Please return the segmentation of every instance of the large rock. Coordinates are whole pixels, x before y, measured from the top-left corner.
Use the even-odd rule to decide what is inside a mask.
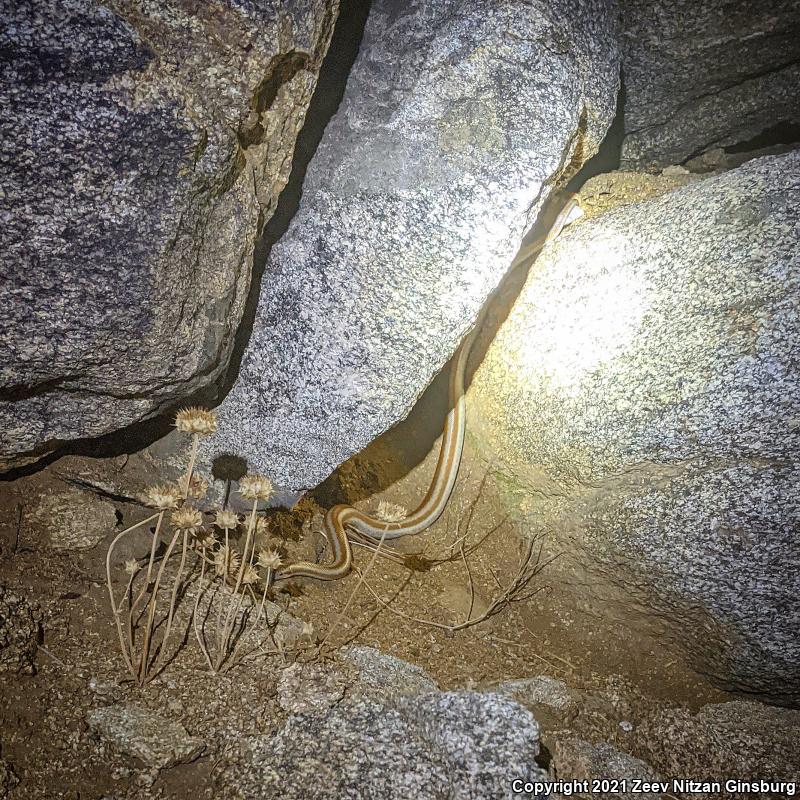
[[[650,765],[626,753],[621,752],[606,742],[601,742],[595,745],[578,738],[564,738],[557,741],[550,766],[550,773],[555,780],[579,782],[589,787],[590,791],[579,791],[567,795],[555,794],[555,799],[567,796],[588,800],[599,793],[591,790],[594,782],[609,782],[614,791],[609,791],[606,796],[626,800],[639,800],[643,796],[651,800],[661,800],[662,794],[652,787],[657,783],[663,783],[662,779]],[[698,775],[703,773],[697,772],[685,774]],[[645,789],[643,784],[648,784],[649,788]]]
[[[774,707],[752,702],[735,701],[726,703],[705,705],[696,715],[682,708],[662,710],[653,716],[636,731],[636,748],[666,777],[675,779],[693,777],[698,780],[725,780],[735,778],[751,781],[784,782],[800,783],[800,759],[797,746],[797,733],[800,728],[800,711]],[[763,797],[786,797],[785,791],[765,791]],[[727,793],[733,797],[753,797],[746,793]]]
[[[402,797],[408,800],[502,798],[515,797],[511,789],[513,780],[544,780],[547,775],[534,763],[538,752],[538,726],[530,713],[512,701],[492,694],[440,692],[382,700],[370,697],[352,698],[322,712],[293,715],[275,736],[251,737],[250,764],[226,780],[238,798],[282,797],[288,800],[312,797],[317,800],[347,798],[377,798]]]
[[[800,12],[796,0],[768,0],[761,2],[714,0],[693,3],[682,0],[621,0],[623,33],[623,67],[625,83],[623,166],[630,168],[653,168],[682,162],[709,149],[743,143],[781,123],[800,123]]]
[[[349,456],[406,415],[425,386],[448,359],[507,268],[527,228],[533,223],[553,181],[566,178],[597,149],[613,115],[618,79],[615,16],[610,0],[503,1],[481,3],[375,0],[344,98],[308,168],[300,209],[268,260],[255,325],[236,385],[220,408],[220,431],[207,453],[229,452],[243,457],[286,489],[313,487]]]
[[[338,0],[268,3],[190,3],[119,0],[102,5],[90,0],[4,0],[0,5],[0,46],[4,52],[0,99],[0,168],[5,176],[0,201],[2,240],[0,271],[0,469],[22,463],[66,441],[116,430],[203,386],[225,369],[248,289],[254,243],[288,177],[296,135],[302,124],[337,12]]]
[[[503,682],[492,689],[497,693],[505,695],[525,705],[544,705],[563,712],[575,704],[575,698],[574,694],[563,681],[544,675],[540,675],[530,678],[517,679]]]
[[[438,686],[431,676],[421,667],[389,654],[385,654],[372,647],[357,645],[353,645],[339,650],[339,656],[344,663],[351,665],[358,670],[358,681],[352,691],[382,695],[405,695],[429,693],[437,690]]]
[[[92,731],[122,753],[137,758],[149,767],[160,769],[191,761],[198,757],[205,747],[204,741],[190,735],[181,724],[163,717],[135,704],[109,706],[91,710],[87,716],[87,722]]]
[[[657,614],[672,634],[691,647],[698,664],[728,685],[795,702],[800,700],[800,593],[800,545],[797,538],[800,425],[800,331],[797,318],[800,295],[800,152],[753,161],[741,168],[575,225],[542,253],[472,383],[471,426],[482,448],[516,478],[528,533],[551,532],[567,556],[553,565],[575,589],[596,603],[602,584],[625,605],[628,621],[642,605]]]

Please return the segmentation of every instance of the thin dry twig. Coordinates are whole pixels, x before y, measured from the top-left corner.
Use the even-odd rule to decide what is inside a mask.
[[[42,644],[38,644],[37,649],[38,650],[43,652],[51,659],[56,663],[69,672],[71,671],[67,664],[62,660],[56,656]]]
[[[255,530],[258,500],[254,499],[248,523],[244,547],[233,593],[225,619],[221,640],[221,644],[215,664],[215,671],[220,671],[226,659],[232,652],[232,643],[237,637],[232,638],[235,623],[239,616],[245,591],[240,592],[244,575],[248,567],[252,568],[252,557],[251,544]]]
[[[379,553],[381,557],[400,565],[404,565],[408,556],[413,555],[418,555],[421,553],[401,553],[393,549],[384,548]],[[362,541],[351,535],[350,540],[352,545],[361,547],[375,553],[377,549],[376,545],[366,540]]]
[[[214,665],[204,637],[198,627],[199,605],[201,598],[205,593],[208,587],[204,582],[206,566],[206,558],[201,558],[201,571],[197,586],[197,590],[192,615],[192,622],[197,642],[206,661],[211,671],[214,671]],[[205,618],[203,624],[204,628]]]
[[[126,535],[157,518],[161,519],[164,512],[157,512],[146,519],[132,525],[116,535],[109,546],[106,557],[106,579],[111,607],[118,635],[120,646],[124,661],[134,680],[138,680],[138,669],[134,667],[132,633],[128,633],[128,642],[126,639],[122,621],[122,603],[118,606],[115,600],[112,579],[112,558],[114,550],[119,541]],[[128,581],[125,596],[129,596],[132,581]],[[126,631],[131,628],[131,616],[127,617]]]
[[[21,534],[21,530],[24,511],[24,503],[18,503],[18,509],[14,544],[11,553],[11,558],[15,557],[19,549]]]
[[[339,625],[344,615],[349,608],[362,583],[365,583],[365,577],[373,567],[384,543],[387,530],[384,530],[373,552],[373,554],[366,568],[363,572],[357,570],[359,574],[359,580],[350,595],[345,605],[339,613],[321,641],[319,645],[319,649],[330,639],[333,632]]]
[[[559,667],[530,648],[526,648],[525,655],[532,655],[555,670],[562,672],[568,671],[563,667]],[[502,643],[511,646],[523,648],[525,644],[521,642],[515,642],[511,640],[492,635],[490,638],[494,641]],[[576,671],[575,667],[565,659],[561,658],[555,654],[551,653],[552,657],[565,663],[573,672]]]
[[[520,593],[528,587],[531,581],[557,557],[557,555],[543,563],[540,560],[541,548],[535,562],[533,559],[535,539],[531,539],[521,560],[517,573],[509,585],[487,607],[484,612],[473,618],[471,614],[474,601],[474,589],[471,594],[470,608],[466,619],[457,623],[443,623],[410,615],[392,607],[390,602],[384,600],[365,579],[365,575],[361,573],[361,581],[380,604],[389,611],[410,621],[452,632],[456,632],[479,624],[494,616],[511,603],[529,599],[545,587],[540,587],[524,595]],[[466,566],[466,555],[464,559]]]

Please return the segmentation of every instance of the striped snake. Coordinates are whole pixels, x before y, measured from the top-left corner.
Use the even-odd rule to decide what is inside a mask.
[[[450,373],[449,394],[451,408],[446,420],[439,455],[430,486],[418,508],[402,520],[389,522],[371,516],[350,505],[340,504],[330,509],[324,517],[323,530],[333,559],[324,565],[300,560],[275,573],[274,580],[278,581],[302,577],[323,580],[335,580],[347,576],[352,567],[352,554],[351,539],[374,549],[384,541],[421,533],[433,524],[442,515],[453,489],[461,461],[466,425],[466,405],[464,391],[464,376],[471,348],[476,338],[479,326],[477,322],[461,345]],[[514,260],[512,268],[530,259],[549,241],[557,237],[565,225],[572,221],[572,214],[579,205],[573,196],[557,216],[547,235],[526,246]]]

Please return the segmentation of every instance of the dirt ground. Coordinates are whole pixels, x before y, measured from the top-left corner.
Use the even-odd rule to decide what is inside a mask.
[[[626,727],[658,707],[681,705],[694,709],[730,698],[697,674],[667,642],[642,631],[642,626],[588,605],[551,558],[556,554],[548,541],[534,543],[543,567],[526,589],[524,600],[507,604],[485,622],[454,632],[410,618],[453,625],[483,614],[514,578],[527,540],[502,510],[495,477],[468,444],[455,493],[442,519],[427,533],[395,544],[401,559],[378,558],[351,600],[358,573],[338,582],[299,581],[276,586],[272,597],[291,614],[314,625],[316,647],[245,664],[223,676],[211,676],[187,630],[184,645],[161,675],[142,690],[127,680],[119,653],[105,585],[105,554],[115,531],[147,516],[149,511],[108,489],[98,491],[114,508],[116,524],[93,549],[52,549],[48,527],[60,523],[35,516],[42,497],[64,490],[67,481],[110,465],[81,457],[65,458],[36,473],[1,485],[0,583],[42,609],[42,634],[34,675],[5,673],[0,688],[1,757],[20,779],[10,798],[216,797],[236,767],[239,743],[248,736],[275,731],[286,716],[276,702],[276,680],[289,660],[327,659],[339,646],[351,643],[369,645],[425,668],[442,688],[484,688],[503,681],[545,674],[564,681],[569,687],[607,699],[571,718],[549,717],[546,709],[538,713],[546,749],[548,730],[568,725],[587,740],[605,740],[626,750]],[[435,382],[409,419],[347,463],[295,509],[268,512],[275,540],[289,560],[324,555],[322,539],[308,522],[331,504],[347,500],[373,512],[381,498],[411,511],[425,492],[437,455],[436,437],[446,410],[441,381]],[[88,728],[85,718],[90,709],[124,700],[158,711],[165,710],[208,744],[206,754],[191,764],[155,772],[114,751]],[[367,569],[373,554],[356,549],[358,569]],[[134,455],[125,466],[131,474],[142,466]]]

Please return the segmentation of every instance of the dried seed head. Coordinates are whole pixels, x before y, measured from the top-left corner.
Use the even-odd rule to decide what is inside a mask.
[[[261,577],[253,566],[249,564],[245,566],[241,580],[242,585],[251,585],[257,583]]]
[[[264,517],[258,517],[256,521],[255,530],[256,535],[268,535],[270,531],[269,521]]]
[[[237,515],[232,510],[219,510],[215,516],[214,525],[219,528],[225,530],[230,530],[237,527],[239,520]]]
[[[264,569],[276,570],[282,565],[282,561],[277,552],[270,550],[262,549],[258,555],[257,564]]]
[[[214,555],[214,561],[216,574],[225,578],[236,573],[241,565],[241,558],[238,552],[227,546],[223,545]]]
[[[138,563],[136,559],[131,559],[124,562],[124,568],[126,573],[133,575],[138,571],[139,567]]]
[[[148,488],[145,492],[145,500],[147,504],[161,510],[165,510],[177,508],[180,504],[183,498],[179,488],[175,484],[168,483],[161,485],[155,486]]]
[[[404,519],[408,516],[408,512],[406,508],[400,505],[381,499],[379,502],[375,513],[378,518],[385,522],[398,522]]]
[[[172,513],[170,520],[175,529],[181,531],[188,533],[195,536],[200,530],[202,526],[202,516],[200,511],[189,506],[185,506]]]
[[[273,487],[271,482],[266,476],[255,474],[248,474],[241,478],[239,482],[239,494],[248,499],[255,500],[269,500],[273,493]]]
[[[197,475],[192,475],[189,486],[188,492],[188,496],[199,499],[205,496],[209,486],[208,482]]]
[[[197,407],[191,407],[180,410],[176,415],[175,426],[179,431],[202,436],[207,436],[213,434],[216,430],[217,426],[217,422],[215,414],[208,410]]]
[[[196,536],[196,545],[201,548],[211,549],[217,542],[212,532],[205,530],[207,531],[200,531]]]

